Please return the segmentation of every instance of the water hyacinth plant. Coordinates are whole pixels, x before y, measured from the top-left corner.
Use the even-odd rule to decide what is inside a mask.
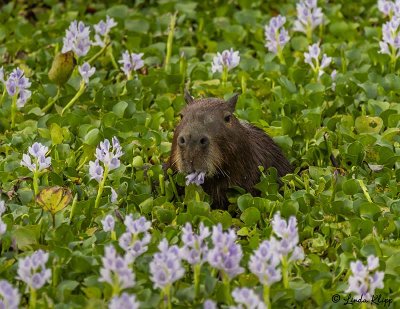
[[[48,2],[6,1],[0,11],[0,308],[208,308],[347,308],[346,299],[368,301],[358,307],[400,308],[400,250],[397,242],[400,234],[400,143],[399,10],[399,0],[351,1],[262,1],[261,5],[251,1],[105,1]],[[210,106],[210,113],[205,112],[204,124],[220,119],[219,125],[201,133],[212,134],[207,156],[196,156],[187,176],[168,169],[174,132],[185,104],[184,88],[199,97],[224,100],[241,91],[231,121]],[[235,174],[258,151],[237,151],[237,161],[231,158],[228,150],[240,125],[253,125],[271,135],[294,169],[284,177],[272,168]],[[227,184],[226,209],[216,209],[215,202],[208,194],[210,177],[221,177]],[[255,177],[254,191],[234,186],[237,178]],[[202,160],[206,167],[219,162],[214,175],[204,174],[197,164]],[[229,138],[220,140],[223,132],[230,131]],[[73,97],[75,101],[61,113]],[[333,295],[341,297],[335,304]]]
[[[375,289],[383,289],[384,287],[383,278],[384,280],[384,273],[381,271],[376,271],[379,266],[379,259],[371,254],[367,259],[367,265],[365,265],[359,260],[350,263],[351,275],[348,280],[348,287],[345,293],[354,293],[356,299],[363,298],[366,300],[370,301],[375,293]]]
[[[89,170],[90,178],[96,180],[99,184],[98,192],[95,203],[95,208],[98,208],[100,201],[101,196],[103,192],[105,186],[105,182],[110,171],[114,170],[120,166],[120,158],[123,154],[122,149],[118,140],[115,136],[112,139],[112,144],[110,144],[110,140],[106,139],[102,142],[101,141],[99,145],[96,149],[96,161],[89,161]],[[99,165],[101,161],[102,165]]]
[[[142,53],[137,54],[135,53],[130,53],[126,51],[122,54],[122,58],[118,62],[122,64],[121,70],[124,72],[127,77],[128,81],[132,79],[132,71],[136,71],[140,69],[144,66],[144,62],[142,58],[144,54]]]
[[[17,289],[12,286],[8,281],[4,280],[0,280],[0,308],[11,309],[18,309],[19,307],[20,299],[21,297]]]
[[[302,32],[305,33],[309,42],[312,42],[312,38],[313,30],[318,26],[322,24],[324,16],[322,12],[322,9],[317,6],[317,0],[300,0],[296,5],[297,14],[297,18],[294,23],[294,31]]]
[[[213,226],[212,234],[213,248],[210,249],[207,256],[208,263],[213,267],[220,270],[225,290],[225,296],[230,304],[232,301],[230,295],[230,280],[244,271],[244,270],[240,265],[240,261],[242,260],[243,256],[242,250],[240,245],[236,243],[237,236],[231,228],[227,232],[223,232],[222,225],[218,224],[217,226]]]
[[[214,73],[217,72],[222,73],[222,80],[223,84],[225,84],[228,78],[228,71],[238,66],[240,62],[240,60],[239,51],[234,51],[232,47],[230,50],[225,50],[221,53],[218,52],[216,56],[213,59],[211,70],[213,74]]]
[[[232,295],[236,303],[240,305],[236,306],[232,306],[229,308],[236,309],[266,309],[271,307],[267,307],[255,293],[254,291],[248,288],[235,288],[237,289],[233,290]]]
[[[289,42],[290,38],[287,30],[283,26],[287,19],[283,16],[279,15],[270,19],[269,24],[265,26],[265,32],[266,42],[265,47],[271,52],[277,55],[278,58],[282,64],[285,64],[285,60],[283,56],[283,49],[285,45]]]
[[[85,62],[84,64],[78,67],[78,70],[82,78],[79,89],[78,90],[74,97],[69,101],[63,109],[61,113],[62,116],[79,98],[84,92],[89,83],[89,78],[95,73],[96,69],[95,67],[91,67],[89,63]]]
[[[205,172],[194,172],[192,173],[187,175],[186,178],[186,184],[187,186],[192,183],[197,185],[199,186],[204,183],[205,177]]]
[[[399,30],[400,22],[400,18],[396,16],[389,21],[382,25],[382,41],[379,42],[380,49],[380,53],[389,55],[390,57],[391,69],[393,73],[397,64],[397,59],[400,55],[400,28]]]
[[[107,15],[105,21],[101,20],[98,24],[93,25],[95,31],[94,40],[95,41],[91,42],[92,46],[100,46],[101,50],[96,53],[95,55],[90,58],[88,62],[92,63],[100,56],[106,51],[115,69],[119,68],[118,67],[113,54],[112,46],[112,42],[109,35],[111,29],[119,24],[112,18]]]
[[[0,236],[2,235],[6,232],[7,228],[7,226],[3,221],[1,217],[6,210],[5,203],[4,201],[0,200]]]
[[[39,193],[39,177],[44,171],[46,169],[51,165],[51,157],[47,157],[46,155],[48,151],[48,147],[37,142],[36,141],[33,145],[28,148],[28,154],[23,154],[23,158],[20,163],[22,167],[23,166],[27,167],[33,174],[33,179],[32,183],[35,196]]]
[[[18,279],[24,282],[29,288],[30,293],[29,304],[30,308],[36,308],[37,290],[43,287],[47,283],[45,282],[50,282],[51,276],[51,270],[46,268],[46,264],[49,257],[49,253],[40,250],[34,252],[31,256],[28,256],[19,260],[17,273],[18,275]]]
[[[91,46],[90,33],[90,27],[85,25],[82,21],[73,20],[69,27],[66,31],[65,37],[63,39],[63,44],[62,53],[65,53],[69,51],[73,51],[77,57],[82,57],[87,55],[89,51]]]
[[[16,113],[18,108],[22,108],[31,96],[31,91],[27,88],[31,88],[31,83],[25,75],[24,71],[19,68],[15,68],[10,74],[6,81],[3,67],[0,67],[0,80],[5,86],[2,96],[0,100],[0,107],[4,99],[6,91],[11,98],[12,96],[11,115],[11,128],[15,128],[15,119]]]
[[[114,296],[111,300],[108,307],[110,309],[121,309],[125,308],[134,309],[138,309],[140,308],[140,304],[136,299],[135,295],[128,295],[130,294],[124,292],[121,296]]]
[[[150,265],[151,279],[154,285],[154,289],[161,289],[165,307],[169,309],[172,308],[171,299],[171,288],[173,283],[178,280],[182,278],[185,272],[184,268],[182,267],[179,252],[179,248],[174,245],[169,247],[168,241],[164,238],[158,245],[159,252],[155,254],[153,259]]]
[[[192,226],[190,223],[186,223],[186,224],[182,229],[182,234],[181,238],[184,246],[180,250],[180,255],[182,259],[186,261],[193,266],[194,280],[195,293],[196,297],[199,293],[200,285],[200,274],[201,266],[207,259],[208,250],[208,246],[206,242],[206,239],[210,234],[209,228],[205,227],[203,223],[200,223],[199,230],[199,234],[194,234]]]
[[[325,73],[324,69],[328,67],[330,64],[332,60],[332,58],[327,56],[328,55],[324,54],[323,53],[322,60],[320,60],[321,48],[320,50],[319,43],[316,43],[308,47],[309,51],[304,53],[304,59],[305,63],[309,64],[311,67],[315,75],[315,79],[318,81],[323,74]]]
[[[126,232],[120,236],[118,241],[121,248],[123,248],[126,253],[126,257],[129,263],[132,264],[136,258],[146,252],[148,248],[148,244],[150,243],[151,237],[150,233],[148,232],[151,227],[151,222],[147,221],[143,216],[136,220],[133,220],[133,215],[129,215],[125,217],[124,223],[126,227]]]
[[[378,3],[378,8],[384,15],[389,17],[390,19],[394,16],[399,16],[400,14],[400,3],[398,0],[394,1],[384,0],[378,0],[377,5]]]
[[[120,295],[120,292],[127,288],[133,287],[135,284],[135,276],[130,268],[128,259],[124,256],[120,256],[112,245],[108,245],[105,249],[104,257],[102,257],[102,267],[100,270],[100,277],[98,281],[108,283],[112,288],[112,296]]]

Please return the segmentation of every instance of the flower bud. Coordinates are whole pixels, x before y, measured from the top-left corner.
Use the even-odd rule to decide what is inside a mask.
[[[66,83],[69,79],[73,71],[76,64],[76,61],[74,57],[74,53],[71,51],[64,53],[60,53],[56,55],[54,59],[50,70],[48,74],[50,80],[60,86]]]

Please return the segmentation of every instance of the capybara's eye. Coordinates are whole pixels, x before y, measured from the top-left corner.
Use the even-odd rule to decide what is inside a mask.
[[[181,113],[179,113],[179,116],[182,121],[183,118],[183,114]]]
[[[231,114],[228,114],[224,116],[224,121],[227,123],[229,123],[231,119]]]

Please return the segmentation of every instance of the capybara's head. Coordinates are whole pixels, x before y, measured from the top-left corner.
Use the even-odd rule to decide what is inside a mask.
[[[176,170],[183,173],[188,174],[196,172],[201,172],[205,173],[206,177],[212,177],[218,173],[224,173],[223,166],[227,159],[225,149],[234,146],[240,124],[238,120],[233,114],[238,97],[236,94],[227,101],[215,98],[193,99],[186,90],[185,95],[186,106],[181,112],[181,120],[175,131],[172,145],[171,162],[171,166]]]

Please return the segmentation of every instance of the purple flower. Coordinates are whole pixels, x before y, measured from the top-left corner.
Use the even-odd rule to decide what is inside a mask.
[[[51,274],[51,270],[46,268],[45,264],[48,260],[49,254],[41,250],[37,250],[32,255],[24,258],[19,259],[17,272],[18,276],[17,279],[21,280],[27,284],[30,287],[36,290],[41,288],[46,282],[50,282]]]
[[[127,293],[123,292],[121,296],[114,296],[111,300],[108,308],[111,309],[138,309],[140,308],[140,303],[136,301],[136,299],[135,295],[131,295]]]
[[[111,244],[105,248],[105,254],[102,260],[103,266],[100,270],[100,275],[99,281],[109,283],[113,287],[117,287],[116,289],[118,290],[133,287],[135,283],[135,278],[133,273],[130,267],[127,259],[118,255],[115,249]]]
[[[132,77],[131,76],[131,72],[134,71],[138,70],[144,66],[144,62],[142,59],[143,53],[136,54],[134,53],[129,54],[129,53],[130,52],[126,51],[122,54],[122,59],[118,61],[118,62],[122,64],[121,68],[128,78]]]
[[[90,161],[89,164],[89,169],[90,179],[94,179],[98,182],[100,183],[103,178],[104,170],[102,166],[100,166],[99,161],[97,158],[95,161]]]
[[[112,215],[107,215],[101,222],[103,226],[103,230],[106,232],[110,232],[114,230],[115,225],[115,221]]]
[[[276,17],[271,18],[269,24],[265,26],[265,32],[266,42],[265,47],[267,47],[269,51],[275,54],[281,52],[284,46],[288,43],[290,38],[287,30],[283,26],[287,19],[283,16],[279,15]]]
[[[242,249],[240,245],[235,243],[237,237],[234,231],[231,229],[224,233],[222,229],[222,225],[218,223],[218,226],[213,226],[212,238],[214,247],[208,252],[207,259],[210,265],[215,268],[225,272],[229,277],[231,279],[245,270],[240,266],[240,262],[243,257]]]
[[[239,304],[240,305],[235,307],[235,306],[229,308],[236,309],[240,309],[244,308],[251,309],[267,309],[266,305],[265,305],[257,294],[252,290],[248,288],[235,288],[232,293],[233,299],[234,297],[235,302]]]
[[[176,281],[183,277],[185,271],[181,264],[181,260],[179,256],[179,248],[175,245],[169,247],[168,242],[164,237],[158,246],[160,252],[156,253],[150,265],[151,279],[154,285],[154,288],[160,288],[162,289],[172,284]]]
[[[0,236],[4,234],[5,233],[7,229],[7,225],[3,222],[1,218],[0,219]]]
[[[5,202],[1,200],[0,201],[0,217],[6,210]]]
[[[211,69],[212,73],[219,72],[223,72],[225,67],[227,71],[228,71],[234,68],[239,65],[240,60],[239,51],[235,51],[234,52],[232,48],[229,50],[225,50],[221,53],[218,52],[216,56],[213,59],[212,67]]]
[[[319,61],[321,51],[319,45],[319,43],[316,43],[310,46],[309,47],[309,53],[305,52],[304,55],[305,59],[305,63],[309,64],[314,72],[318,75],[318,80],[322,75],[324,73],[324,69],[329,66],[332,60],[333,59],[325,54],[324,53],[321,62]]]
[[[295,261],[304,259],[304,253],[302,247],[297,246],[299,239],[297,225],[297,221],[295,217],[291,216],[287,222],[280,217],[280,212],[277,212],[274,216],[272,223],[273,232],[280,238],[279,240],[271,236],[270,243],[270,247],[275,249],[277,255],[281,258],[285,257],[289,257],[289,261]]]
[[[215,302],[209,299],[205,301],[203,305],[203,309],[217,309],[217,306]]]
[[[47,168],[51,165],[51,157],[46,157],[46,154],[49,148],[45,146],[40,143],[36,142],[32,145],[32,146],[28,148],[28,154],[23,154],[23,158],[20,163],[21,165],[26,167],[33,172],[39,171],[37,172],[39,172]]]
[[[119,243],[120,247],[124,249],[126,253],[126,257],[129,263],[133,263],[136,258],[148,250],[148,245],[151,240],[151,236],[148,231],[151,227],[151,223],[144,218],[146,217],[141,217],[137,220],[133,220],[133,216],[131,214],[126,217],[124,223],[126,227],[126,232],[121,235],[119,239]]]
[[[118,198],[118,195],[116,191],[112,188],[111,189],[111,199],[110,197],[111,203],[116,203]]]
[[[378,9],[386,16],[392,16],[395,11],[395,3],[391,2],[393,1],[382,0],[378,0]]]
[[[200,223],[199,234],[195,234],[190,223],[186,223],[186,224],[182,229],[182,234],[181,238],[184,246],[180,250],[180,255],[182,259],[187,261],[190,265],[198,264],[202,264],[207,258],[208,248],[207,244],[205,240],[210,234],[209,228],[205,227],[203,223]]]
[[[66,35],[63,40],[64,46],[63,44],[62,53],[65,53],[71,50],[79,57],[84,56],[88,53],[91,45],[90,36],[90,28],[85,26],[84,22],[79,21],[79,23],[75,20],[71,22],[69,27],[66,31]]]
[[[319,26],[323,21],[323,14],[321,8],[317,7],[317,0],[300,0],[300,2],[296,4],[297,14],[297,19],[294,23],[294,31],[302,32],[308,35],[306,36],[311,36],[312,30]]]
[[[336,87],[336,83],[337,71],[335,68],[331,73],[332,85],[332,90],[335,91]]]
[[[18,289],[14,288],[8,281],[4,280],[0,280],[0,308],[9,309],[18,309],[19,307],[20,299],[20,295],[18,291]]]
[[[345,293],[355,293],[357,298],[362,297],[367,300],[371,300],[374,294],[376,289],[383,289],[384,287],[383,278],[384,280],[384,272],[378,271],[371,273],[379,267],[379,260],[377,257],[370,255],[367,260],[367,265],[363,265],[363,263],[359,260],[350,263],[350,266],[352,274],[349,278],[348,281],[349,286]]]
[[[281,271],[279,267],[280,261],[279,253],[277,248],[273,247],[274,242],[271,242],[266,240],[261,243],[259,247],[253,254],[250,258],[249,264],[249,268],[251,272],[257,276],[261,284],[265,285],[270,286],[274,283],[280,281],[282,277]]]
[[[397,58],[400,54],[400,28],[399,30],[400,22],[400,17],[394,16],[391,20],[382,25],[382,41],[379,42],[380,48],[380,53],[387,54],[391,56],[393,55]]]
[[[204,183],[205,176],[205,172],[194,172],[186,176],[186,184],[187,186],[192,183],[193,183],[199,186]]]
[[[120,166],[120,162],[119,158],[123,155],[122,149],[117,138],[113,136],[112,141],[112,147],[108,139],[106,139],[102,142],[100,142],[100,144],[96,149],[96,158],[101,161],[104,165],[108,167],[109,171],[110,171],[119,167]]]
[[[7,91],[10,96],[18,95],[17,102],[17,107],[20,108],[24,106],[26,102],[31,96],[31,91],[26,89],[32,85],[28,78],[24,76],[24,71],[19,68],[15,68],[10,75],[6,82],[5,81]],[[2,79],[4,80],[4,71]]]
[[[106,21],[101,20],[98,24],[94,25],[95,33],[95,42],[92,42],[92,45],[104,47],[108,38],[108,34],[111,29],[117,25],[117,24],[112,17],[111,19],[107,14],[106,19]],[[103,35],[103,39],[99,38]]]
[[[83,81],[87,84],[89,83],[89,78],[95,73],[96,69],[95,67],[91,67],[89,63],[87,62],[86,61],[83,65],[78,67],[78,70],[82,77]]]

